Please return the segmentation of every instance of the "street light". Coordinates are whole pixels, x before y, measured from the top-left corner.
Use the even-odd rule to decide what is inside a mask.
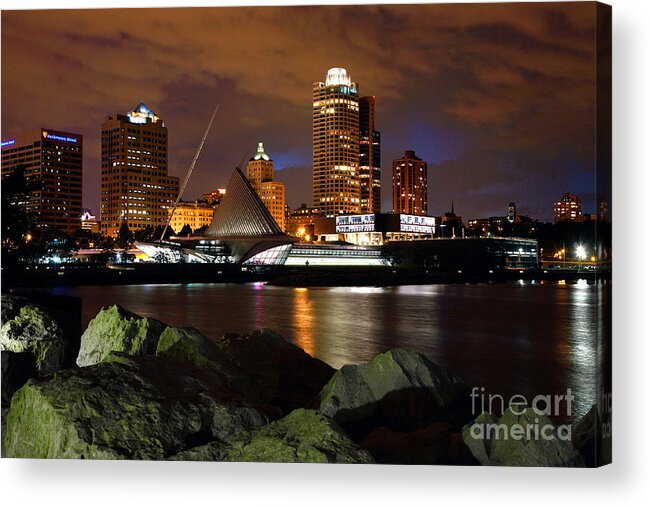
[[[576,249],[576,256],[579,261],[578,270],[579,271],[580,271],[581,265],[581,261],[585,260],[587,256],[585,248],[583,246],[579,245]]]

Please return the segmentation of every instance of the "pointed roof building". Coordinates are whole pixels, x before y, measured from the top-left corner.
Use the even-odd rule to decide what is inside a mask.
[[[212,222],[205,235],[218,238],[231,237],[249,237],[282,236],[283,232],[267,208],[240,169],[236,167],[227,186],[225,194],[220,204],[215,211]]]
[[[142,102],[131,111],[127,113],[127,117],[128,116],[131,123],[146,123],[149,121],[155,123],[159,121],[160,117],[145,104]]]

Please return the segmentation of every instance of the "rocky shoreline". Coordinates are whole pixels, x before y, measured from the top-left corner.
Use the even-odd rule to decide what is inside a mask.
[[[79,338],[57,319],[56,313],[25,299],[3,294],[0,339],[2,351],[2,456],[21,458],[134,459],[152,460],[483,465],[528,466],[595,466],[599,424],[597,410],[592,410],[575,426],[571,441],[473,439],[472,425],[493,416],[470,413],[470,389],[463,380],[414,351],[393,348],[365,363],[335,370],[268,329],[210,339],[194,329],[169,326],[155,319],[139,316],[117,306],[102,309]],[[531,420],[535,415],[530,407],[520,415],[507,412],[492,422],[509,426]]]

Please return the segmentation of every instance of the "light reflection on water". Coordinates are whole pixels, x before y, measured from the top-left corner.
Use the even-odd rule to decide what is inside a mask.
[[[356,288],[298,288],[229,284],[158,285],[62,288],[55,293],[82,296],[85,326],[102,306],[118,303],[135,313],[154,317],[173,325],[195,327],[211,338],[230,332],[246,332],[254,328],[269,328],[279,332],[312,355],[338,368],[344,364],[363,362],[392,347],[408,347],[423,353],[435,362],[460,375],[469,385],[485,387],[486,392],[509,396],[522,393],[529,399],[538,394],[560,394],[570,387],[576,399],[574,413],[582,415],[596,399],[596,355],[601,349],[595,341],[597,326],[597,290],[611,290],[608,285],[541,283],[507,284],[442,285]]]

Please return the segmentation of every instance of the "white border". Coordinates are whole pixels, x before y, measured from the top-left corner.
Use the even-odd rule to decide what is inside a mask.
[[[648,0],[613,0],[614,12],[614,188],[613,207],[615,255],[614,312],[614,455],[615,465],[598,470],[582,470],[427,467],[170,463],[1,460],[0,465],[0,493],[6,505],[114,505],[118,503],[162,506],[201,503],[216,505],[225,502],[241,505],[257,503],[268,505],[411,505],[522,505],[640,505],[651,497],[649,466],[651,459],[649,374],[651,357],[651,334],[648,329],[649,298],[648,294],[651,253],[649,242],[650,136],[649,119],[651,30],[648,24],[650,11]],[[64,2],[24,0],[0,1],[1,9],[159,6],[178,6],[181,2],[168,0],[95,2],[84,0],[68,0]],[[287,0],[283,2],[222,0],[218,2],[193,1],[189,5],[257,5],[325,3]]]

